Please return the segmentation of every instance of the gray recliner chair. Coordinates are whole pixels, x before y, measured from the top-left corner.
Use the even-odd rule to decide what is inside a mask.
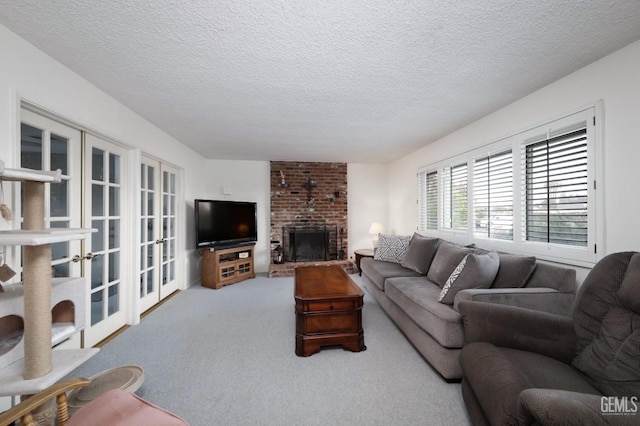
[[[463,375],[462,386],[463,398],[473,425],[527,425],[531,424],[554,425],[640,424],[640,253],[625,252],[608,255],[591,270],[578,292],[572,318],[510,306],[477,302],[463,302],[458,305],[464,321],[465,342],[460,358]]]

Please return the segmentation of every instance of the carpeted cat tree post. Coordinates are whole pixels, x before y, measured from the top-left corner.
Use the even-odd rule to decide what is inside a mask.
[[[44,244],[36,246],[23,246],[23,273],[24,295],[24,376],[26,380],[42,377],[52,371],[52,350],[51,345],[52,339],[51,292],[51,244]],[[45,198],[44,183],[25,180],[24,185],[24,230],[44,230],[44,202]],[[55,418],[55,406],[51,403],[41,406],[34,414],[34,420],[40,425],[52,425]]]
[[[44,376],[52,370],[51,337],[52,322],[51,311],[51,244],[45,244],[37,246],[23,246],[23,271],[25,315],[24,322],[24,339],[25,365],[24,378],[28,380]],[[43,182],[24,181],[24,230],[44,230],[44,203],[45,195]]]

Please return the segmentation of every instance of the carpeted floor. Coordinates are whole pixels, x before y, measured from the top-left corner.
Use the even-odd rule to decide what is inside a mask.
[[[366,351],[354,353],[337,348],[327,348],[305,359],[295,355],[295,323],[292,278],[259,277],[216,290],[195,286],[178,294],[144,318],[140,324],[127,330],[103,347],[99,354],[69,375],[88,377],[110,368],[123,365],[138,365],[145,369],[145,383],[137,393],[144,398],[181,416],[193,426],[218,425],[467,425],[469,421],[462,399],[460,385],[446,383],[423,359],[388,318],[371,296],[365,293],[363,321]],[[353,275],[354,280],[360,285],[359,277]]]

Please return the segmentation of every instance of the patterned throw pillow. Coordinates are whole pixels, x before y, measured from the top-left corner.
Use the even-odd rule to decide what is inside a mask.
[[[409,245],[410,237],[408,236],[402,236],[379,234],[378,247],[375,251],[374,260],[378,260],[400,264],[403,260],[406,254]]]
[[[477,249],[472,253],[467,254],[457,266],[446,281],[439,295],[438,301],[442,303],[452,305],[456,294],[460,291],[466,289],[489,288],[497,273],[499,266],[499,258],[496,252]]]
[[[447,280],[444,285],[442,289],[438,298],[438,302],[442,302],[445,297],[449,292],[452,286],[458,278],[464,269],[466,265],[467,259],[469,255],[467,253],[462,260],[456,267]]]

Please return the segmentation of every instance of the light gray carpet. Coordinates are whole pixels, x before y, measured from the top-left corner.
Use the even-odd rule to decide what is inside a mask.
[[[371,296],[365,293],[363,320],[366,351],[355,353],[331,347],[304,359],[295,355],[295,322],[292,278],[258,278],[214,290],[196,286],[181,292],[143,319],[139,325],[130,328],[104,346],[99,354],[69,375],[87,377],[117,366],[134,364],[144,368],[146,379],[138,394],[153,403],[176,413],[193,425],[465,425],[469,422],[462,399],[460,385],[447,383],[429,366],[388,318]],[[359,277],[353,275],[354,280],[360,285]]]

